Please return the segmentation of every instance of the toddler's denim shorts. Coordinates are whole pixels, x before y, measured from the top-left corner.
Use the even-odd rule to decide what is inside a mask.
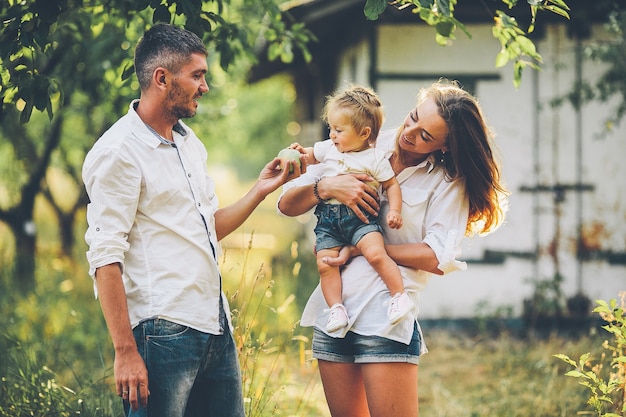
[[[335,338],[328,335],[317,328],[314,329],[312,348],[314,358],[331,362],[354,363],[378,363],[399,362],[415,364],[419,364],[419,360],[422,341],[420,332],[415,322],[413,335],[409,345],[386,338],[377,336],[365,336],[349,331],[344,338]]]
[[[315,214],[318,220],[315,230],[316,236],[316,250],[320,250],[349,245],[356,245],[361,238],[366,234],[372,232],[383,232],[378,222],[378,217],[365,213],[370,223],[363,223],[349,207],[339,204],[320,204],[316,205]]]

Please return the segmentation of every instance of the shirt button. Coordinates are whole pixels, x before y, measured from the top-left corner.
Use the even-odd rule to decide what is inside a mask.
[[[100,231],[100,228],[98,227],[97,226],[95,230],[97,231]]]
[[[201,203],[197,203],[198,207],[201,207]]]
[[[188,173],[188,177],[190,178],[191,177],[191,173]]]

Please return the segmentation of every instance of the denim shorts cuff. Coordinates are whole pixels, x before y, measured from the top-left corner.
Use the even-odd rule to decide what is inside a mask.
[[[355,363],[407,363],[414,364],[418,365],[420,357],[415,355],[372,355],[370,356],[360,356],[355,359]]]
[[[341,355],[325,352],[313,351],[313,358],[318,360],[322,360],[331,362],[348,363],[352,363],[355,361],[350,357],[348,357]]]

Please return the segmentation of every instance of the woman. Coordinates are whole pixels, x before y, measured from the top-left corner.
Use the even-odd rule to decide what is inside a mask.
[[[426,350],[417,319],[419,294],[424,288],[431,274],[443,274],[467,268],[459,259],[461,238],[475,234],[486,234],[496,229],[503,221],[507,191],[502,183],[490,134],[476,99],[453,83],[438,82],[419,93],[417,106],[411,110],[399,130],[380,132],[376,147],[386,152],[402,189],[404,223],[402,229],[391,229],[382,222],[387,252],[400,267],[405,287],[416,307],[411,313],[396,325],[389,324],[383,304],[391,297],[383,281],[353,247],[344,249],[340,257],[326,260],[332,264],[342,264],[351,259],[342,269],[344,303],[351,314],[348,326],[334,333],[326,333],[327,306],[318,286],[306,305],[301,322],[302,326],[314,326],[313,355],[317,359],[329,409],[334,417],[385,417],[418,415],[418,359]],[[330,178],[315,178],[315,167],[310,167],[306,175],[286,185],[278,207],[281,212],[290,216],[302,214],[324,200],[333,198],[348,206],[365,220],[364,211],[384,217],[389,209],[386,201],[377,202],[377,197],[363,181],[368,181],[367,175],[347,175]]]

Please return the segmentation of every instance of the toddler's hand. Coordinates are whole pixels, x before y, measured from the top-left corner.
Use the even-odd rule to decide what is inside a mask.
[[[387,215],[387,222],[390,228],[394,229],[398,229],[402,227],[403,222],[401,214],[396,210],[390,210],[390,211]]]
[[[296,142],[294,142],[287,148],[296,150],[301,153],[305,153],[305,149],[303,146]]]

